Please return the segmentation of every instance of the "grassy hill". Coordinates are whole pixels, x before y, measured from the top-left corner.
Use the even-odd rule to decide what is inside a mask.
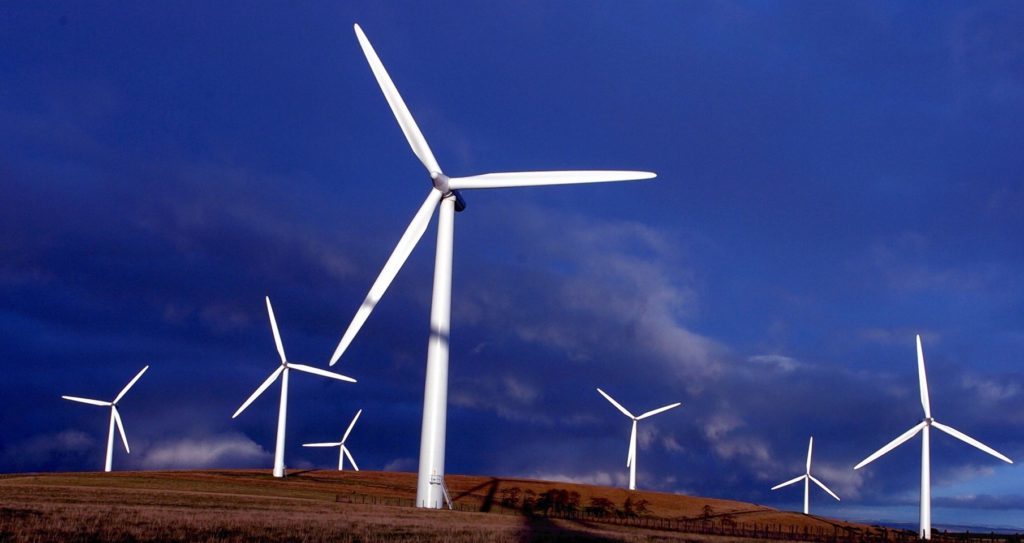
[[[446,480],[458,511],[433,511],[414,508],[416,477],[413,473],[312,471],[292,472],[285,480],[274,479],[267,470],[23,474],[0,476],[0,541],[311,541],[376,542],[432,541],[443,542],[482,541],[506,542],[537,541],[741,541],[742,537],[680,532],[680,527],[759,527],[786,540],[807,530],[867,533],[874,528],[782,511],[740,502],[556,482],[449,475]]]

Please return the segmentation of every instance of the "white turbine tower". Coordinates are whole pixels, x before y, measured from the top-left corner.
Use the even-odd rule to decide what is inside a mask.
[[[920,432],[922,436],[920,516],[920,525],[919,536],[923,539],[931,539],[931,503],[930,480],[930,428],[935,428],[1000,459],[1008,463],[1013,463],[1010,459],[979,441],[953,428],[938,422],[931,416],[929,395],[928,391],[923,352],[920,335],[916,335],[920,396],[925,418],[919,423],[856,465],[854,469],[858,469],[870,463],[913,437]]]
[[[644,419],[663,412],[672,409],[681,405],[679,402],[664,406],[648,412],[644,413],[639,416],[635,416],[601,389],[597,388],[598,392],[614,406],[626,416],[632,420],[632,427],[626,465],[630,468],[630,475],[629,490],[636,490],[636,456],[637,434],[637,422]]]
[[[448,177],[442,171],[425,139],[387,72],[361,28],[355,24],[354,30],[373,73],[414,154],[426,168],[432,184],[429,194],[411,221],[340,341],[329,363],[333,366],[348,347],[424,233],[435,209],[440,207],[438,225],[429,337],[417,490],[418,507],[441,508],[444,494],[444,469],[448,368],[448,350],[450,323],[454,212],[466,208],[459,190],[621,181],[655,178],[654,173],[631,171],[547,171],[494,173],[465,177]]]
[[[277,350],[281,361],[280,365],[237,410],[232,416],[233,420],[239,415],[281,375],[281,391],[273,473],[274,477],[283,477],[285,471],[284,456],[289,370],[293,369],[304,372],[354,383],[355,379],[339,374],[327,371],[306,365],[294,363],[287,360],[269,297],[266,297],[266,305]]]
[[[771,488],[773,491],[804,480],[804,505],[803,512],[805,515],[809,514],[809,485],[812,481],[837,500],[841,499],[820,481],[810,474],[813,443],[813,437],[811,437],[809,442],[806,463],[805,474],[783,483],[777,485]]]
[[[347,456],[355,471],[359,471],[358,467],[345,443],[356,422],[361,414],[361,408],[356,414],[339,442],[315,443],[311,443],[303,444],[304,447],[340,447],[339,455],[338,470],[342,472],[344,464],[344,460]]]
[[[112,468],[112,457],[114,445],[114,433],[116,425],[127,453],[130,453],[130,451],[122,420],[117,409],[117,403],[125,396],[128,391],[141,377],[148,369],[148,364],[120,391],[113,401],[109,402],[73,396],[62,396],[63,399],[93,405],[105,407],[109,406],[111,410],[104,472],[110,472]]]

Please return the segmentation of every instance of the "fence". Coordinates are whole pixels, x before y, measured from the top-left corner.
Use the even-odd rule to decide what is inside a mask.
[[[583,510],[561,511],[532,511],[498,506],[483,510],[479,504],[453,503],[453,511],[486,513],[569,520],[686,533],[787,541],[804,541],[822,543],[918,543],[920,539],[914,531],[875,527],[865,530],[834,524],[830,527],[816,526],[797,526],[768,523],[735,522],[722,515],[709,518],[668,518],[640,515],[627,515],[616,512],[595,513]],[[972,533],[966,532],[951,533],[933,530],[931,541],[942,543],[1024,543],[1023,534]],[[405,498],[373,496],[353,493],[336,495],[336,502],[343,503],[413,507],[416,500]]]

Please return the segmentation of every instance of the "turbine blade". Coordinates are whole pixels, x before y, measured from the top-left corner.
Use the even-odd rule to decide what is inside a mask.
[[[632,424],[632,428],[631,432],[629,448],[627,456],[627,461],[626,466],[628,467],[632,466],[633,462],[635,461],[636,449],[637,427],[637,422],[634,420]]]
[[[99,406],[111,406],[113,402],[109,402],[78,397],[63,395],[62,398],[67,400]]]
[[[265,299],[270,322],[275,342],[276,347],[282,363],[287,363],[286,356],[282,341],[279,332],[272,306],[268,295]]]
[[[809,474],[811,467],[811,462],[813,443],[813,435],[810,439],[808,449],[806,463],[806,473]]]
[[[793,479],[777,485],[771,488],[771,490],[776,490],[783,487],[799,482],[803,480],[808,476],[802,475]]]
[[[331,442],[329,443],[311,443],[303,444],[304,447],[337,447],[343,444],[340,442]]]
[[[146,365],[120,392],[113,401],[112,403],[116,404],[141,377],[148,369],[150,365]]]
[[[360,415],[361,415],[362,409],[357,411],[357,412],[344,434],[341,441],[341,444],[344,444]]]
[[[123,425],[123,422],[115,405],[112,405],[113,417],[127,452],[130,454],[130,450]]]
[[[603,396],[614,406],[624,414],[632,419],[635,418],[630,412],[617,402],[609,396],[609,395],[599,388],[596,390]]]
[[[231,417],[235,418],[243,411],[272,384],[283,371],[286,367],[282,365],[278,367],[242,405]]]
[[[637,417],[636,416],[637,420],[641,420],[663,412],[672,409],[681,405],[681,403],[677,402],[645,413]]]
[[[426,230],[433,212],[443,195],[438,189],[432,189],[412,220],[396,246],[344,334],[330,361],[329,365],[333,366],[343,354],[355,337],[380,299],[383,295]]]
[[[450,179],[449,183],[452,190],[501,188],[590,183],[629,181],[650,179],[656,177],[656,173],[641,171],[618,171],[585,170],[581,171],[540,171],[491,173]]]
[[[858,469],[868,464],[911,438],[924,428],[927,423],[922,421],[904,433],[899,436],[867,458],[855,466],[854,469]]]
[[[401,129],[414,153],[432,176],[442,172],[435,158],[419,128],[389,75],[366,36],[357,23],[354,27],[357,38],[378,83]]]
[[[824,490],[838,501],[841,501],[839,497],[832,491],[820,481],[814,477],[810,475],[808,475],[811,481],[818,485],[818,486]]]
[[[1000,459],[1008,463],[1013,464],[1012,460],[977,440],[949,426],[933,421],[932,426],[983,451]]]
[[[292,369],[343,381],[355,383],[355,379],[347,376],[302,364],[287,363],[287,367]]]
[[[930,406],[930,402],[926,376],[924,358],[920,335],[917,335],[916,338],[920,393],[921,401],[926,419],[931,417]]]
[[[350,452],[343,444],[342,446],[342,450],[345,455],[349,460],[356,471],[360,471]]]

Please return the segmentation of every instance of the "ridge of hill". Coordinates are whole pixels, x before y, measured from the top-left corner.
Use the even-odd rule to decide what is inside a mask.
[[[275,479],[265,469],[143,472],[18,474],[0,475],[0,541],[331,541],[356,542],[443,541],[736,541],[745,539],[678,531],[682,528],[754,526],[779,535],[770,539],[792,539],[808,533],[874,533],[878,528],[777,510],[743,502],[559,482],[473,476],[449,475],[445,479],[457,511],[436,511],[413,508],[417,475],[412,473],[293,470],[286,479]]]

